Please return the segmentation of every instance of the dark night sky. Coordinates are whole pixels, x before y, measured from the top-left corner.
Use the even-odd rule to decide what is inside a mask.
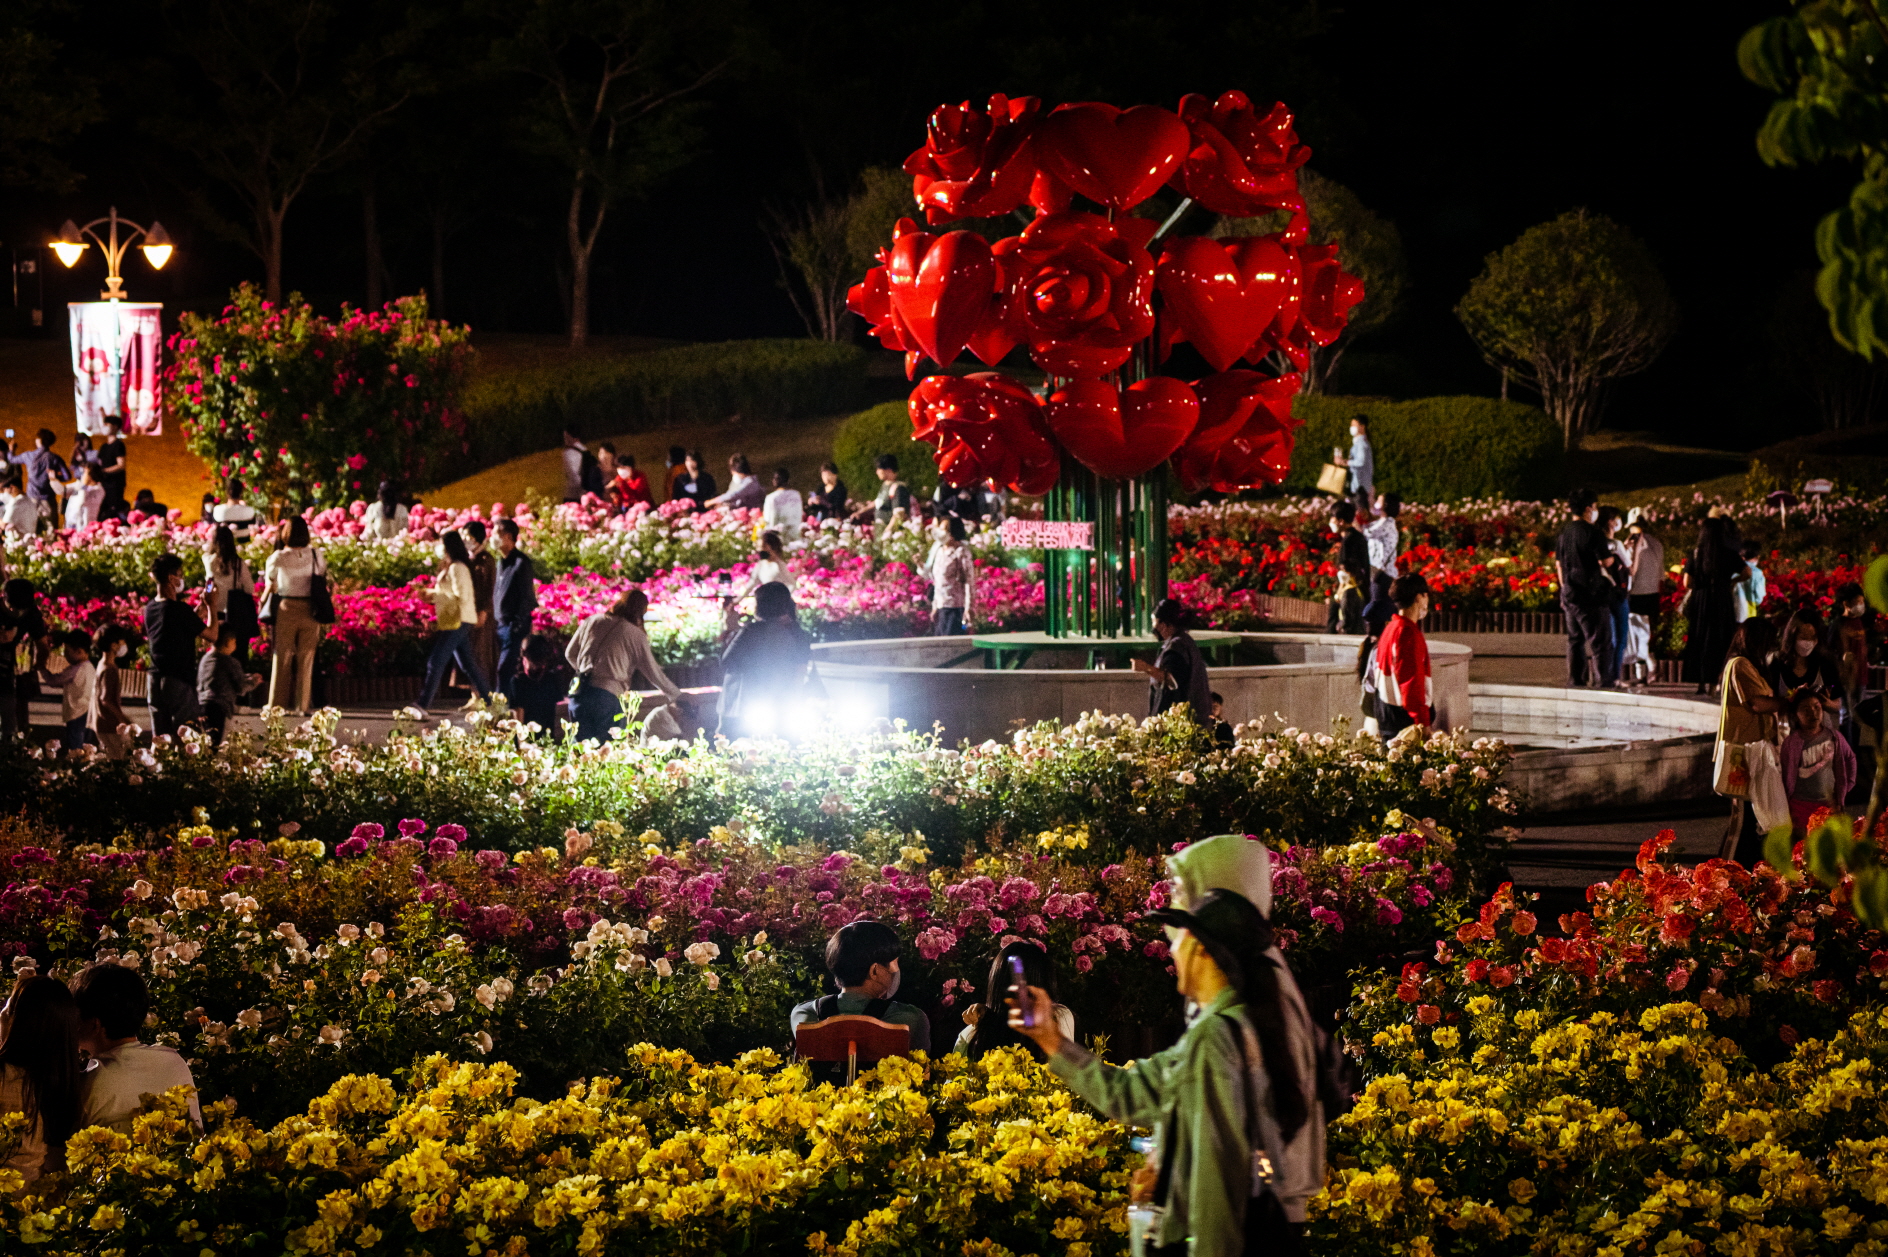
[[[1303,38],[1281,24],[1303,0],[1229,6],[1184,0],[1164,4],[964,3],[944,13],[900,12],[881,3],[772,0],[767,61],[713,93],[706,149],[653,200],[620,212],[607,232],[594,318],[597,330],[695,338],[800,334],[757,226],[763,202],[806,196],[814,169],[839,186],[866,164],[896,165],[921,139],[923,116],[933,104],[1005,90],[1059,100],[1097,96],[1124,105],[1234,87],[1296,106],[1315,169],[1346,184],[1402,230],[1413,273],[1412,305],[1400,325],[1355,350],[1353,385],[1386,392],[1493,392],[1496,380],[1449,312],[1488,254],[1534,224],[1581,205],[1613,217],[1644,237],[1662,263],[1682,310],[1683,330],[1653,370],[1618,387],[1606,422],[1717,444],[1774,442],[1808,421],[1807,405],[1775,380],[1764,328],[1783,283],[1814,266],[1813,224],[1847,194],[1850,170],[1771,171],[1757,160],[1752,139],[1768,97],[1738,75],[1733,52],[1741,32],[1783,6],[1751,0],[1708,6],[1593,0],[1589,3],[1353,3],[1322,9],[1322,30]],[[230,282],[260,273],[252,259],[192,226],[176,181],[157,170],[131,127],[113,124],[114,140],[93,131],[85,188],[73,199],[11,197],[0,203],[0,236],[16,242],[37,219],[146,206],[172,225],[181,249],[176,271],[138,285],[140,293],[175,303],[212,305]],[[543,196],[513,191],[452,244],[448,313],[486,327],[554,333],[562,319],[552,280],[559,206],[546,179]],[[359,204],[337,188],[312,194],[293,211],[287,282],[321,302],[361,298]],[[383,208],[398,289],[427,282],[423,236],[397,205]]]

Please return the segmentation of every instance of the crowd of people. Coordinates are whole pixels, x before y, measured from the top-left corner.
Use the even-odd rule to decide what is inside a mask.
[[[155,502],[146,489],[135,502],[125,499],[128,470],[122,418],[108,415],[102,441],[94,448],[92,436],[82,433],[76,436],[68,459],[56,451],[57,436],[49,429],[39,429],[30,447],[22,448],[13,430],[7,430],[0,452],[5,452],[5,468],[0,474],[0,527],[25,536],[44,529],[78,529],[103,519],[127,519],[135,510],[150,515]]]

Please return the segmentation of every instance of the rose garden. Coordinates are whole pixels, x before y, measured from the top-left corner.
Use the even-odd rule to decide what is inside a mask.
[[[1568,505],[1555,420],[1504,397],[1357,402],[1304,387],[1371,298],[1341,239],[1322,235],[1291,113],[1232,93],[1128,110],[998,96],[931,115],[901,217],[849,296],[875,347],[760,341],[661,349],[594,369],[475,378],[474,336],[411,298],[333,318],[244,286],[217,313],[187,314],[169,341],[165,405],[213,485],[240,482],[263,514],[239,553],[260,572],[302,520],[334,600],[316,652],[316,714],[263,707],[216,744],[190,724],[116,755],[30,736],[0,748],[0,965],[67,980],[95,962],[136,970],[151,992],[147,1040],[177,1049],[197,1081],[202,1129],[181,1091],[154,1097],[127,1131],[87,1126],[45,1176],[0,1167],[0,1247],[10,1254],[461,1253],[1123,1254],[1144,1130],[1100,1115],[1022,1048],[950,1052],[1000,950],[1026,940],[1052,956],[1078,1039],[1119,1065],[1173,1043],[1188,1023],[1162,911],[1176,894],[1167,859],[1210,835],[1241,834],[1270,853],[1270,926],[1308,1007],[1334,1034],[1347,1085],[1306,1222],[1310,1251],[1368,1254],[1888,1254],[1888,907],[1878,717],[1852,720],[1869,772],[1805,823],[1768,826],[1760,861],[1684,846],[1675,827],[1713,812],[1723,777],[1624,820],[1638,849],[1576,884],[1522,875],[1527,827],[1562,823],[1507,776],[1526,745],[1488,725],[1473,671],[1473,708],[1386,737],[1353,706],[1237,713],[1223,734],[1187,711],[1039,711],[998,739],[809,704],[782,737],[656,736],[637,697],[609,738],[555,737],[498,698],[434,720],[413,708],[437,631],[441,539],[510,520],[538,581],[528,628],[558,649],[637,590],[656,662],[712,698],[730,633],[725,591],[750,587],[772,519],[754,506],[518,492],[481,504],[429,505],[430,491],[629,415],[632,435],[697,413],[780,426],[847,410],[833,453],[844,474],[890,453],[917,491],[912,508],[807,519],[783,551],[797,625],[818,645],[905,649],[934,631],[934,488],[994,494],[1009,519],[1064,524],[1083,546],[1027,548],[993,519],[969,520],[967,633],[987,652],[1014,641],[1142,642],[1171,598],[1226,642],[1225,666],[1264,669],[1279,633],[1350,655],[1363,637],[1324,631],[1325,601],[1342,588],[1325,454],[1367,417],[1401,578],[1419,578],[1432,634],[1559,664]],[[1888,488],[1874,459],[1798,501],[1759,459],[1742,487],[1642,495],[1634,521],[1664,537],[1642,685],[1615,698],[1693,696],[1690,538],[1722,520],[1762,555],[1752,619],[1837,621],[1865,588],[1861,694],[1880,690]],[[34,583],[49,631],[142,630],[154,561],[212,550],[216,522],[177,509],[5,537],[6,576]],[[855,920],[889,924],[903,941],[901,998],[929,1014],[933,1050],[870,1061],[853,1082],[825,1080],[796,1057],[791,1009],[828,990],[827,939]],[[368,512],[381,480],[411,489],[403,525],[379,530]],[[127,693],[145,694],[155,659],[142,647],[115,663]],[[867,409],[868,359],[910,397]],[[0,1114],[0,1152],[24,1148],[33,1120]],[[1026,686],[1057,671],[1038,663],[985,681]],[[248,656],[266,673],[275,634],[257,633]]]

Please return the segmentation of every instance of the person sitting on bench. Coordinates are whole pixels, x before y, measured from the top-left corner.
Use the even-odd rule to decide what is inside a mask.
[[[839,995],[828,995],[796,1005],[790,1014],[790,1029],[843,1014],[868,1016],[891,1024],[908,1026],[910,1051],[930,1051],[930,1028],[927,1015],[919,1008],[893,999],[900,986],[900,938],[890,926],[874,921],[857,921],[841,928],[827,941],[825,964],[839,990]]]

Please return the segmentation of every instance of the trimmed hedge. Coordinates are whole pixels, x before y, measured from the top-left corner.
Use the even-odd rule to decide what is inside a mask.
[[[1540,408],[1523,403],[1476,396],[1443,396],[1402,401],[1365,397],[1302,395],[1294,403],[1294,414],[1305,423],[1297,432],[1287,488],[1311,490],[1333,447],[1349,447],[1348,422],[1357,413],[1366,415],[1375,455],[1375,484],[1379,491],[1394,491],[1409,501],[1434,502],[1483,497],[1547,498],[1560,491],[1563,467],[1561,434]]]
[[[453,474],[466,474],[560,444],[563,428],[572,423],[589,439],[727,419],[737,413],[747,422],[774,422],[833,414],[856,408],[864,398],[866,353],[857,346],[805,339],[771,339],[688,345],[617,357],[600,357],[475,378],[466,396],[467,448]]]
[[[877,456],[888,453],[897,457],[902,477],[915,495],[927,501],[934,494],[939,480],[932,446],[912,439],[908,403],[902,400],[880,404],[849,417],[837,432],[834,443],[834,459],[854,501],[873,499],[879,486],[874,470]]]

